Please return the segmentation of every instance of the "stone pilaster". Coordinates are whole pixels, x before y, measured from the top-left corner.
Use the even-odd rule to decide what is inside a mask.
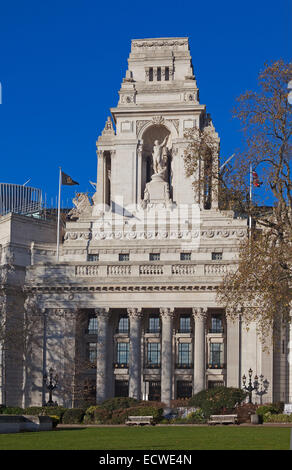
[[[108,377],[109,371],[108,369],[109,365],[107,359],[107,348],[109,332],[109,324],[110,312],[109,308],[96,308],[95,312],[97,316],[98,327],[97,350],[96,380],[96,399],[97,403],[100,403],[106,399],[108,394]]]
[[[202,390],[206,388],[206,356],[205,352],[206,348],[205,327],[207,309],[199,307],[197,308],[193,308],[193,314],[195,326],[194,343],[194,379],[193,394],[195,394]]]
[[[142,310],[137,308],[128,308],[128,313],[130,321],[130,340],[129,363],[129,396],[137,399],[141,399],[141,328]]]
[[[174,313],[174,309],[168,308],[161,308],[160,313],[162,321],[162,337],[161,360],[161,401],[170,407],[170,402],[172,398],[172,390],[173,368],[172,361],[173,363],[172,344],[173,323]]]
[[[97,151],[98,160],[97,179],[97,187],[96,185],[97,190],[95,199],[95,203],[100,206],[100,207],[104,205],[105,201],[105,191],[104,193],[105,185],[105,161],[104,152],[102,151]]]

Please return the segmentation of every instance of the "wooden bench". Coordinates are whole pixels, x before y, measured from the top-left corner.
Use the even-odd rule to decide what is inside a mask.
[[[229,415],[212,415],[211,414],[210,419],[208,422],[209,425],[224,424],[239,424],[238,422],[238,418],[236,414],[231,414]]]
[[[128,418],[125,423],[127,425],[152,425],[156,424],[153,422],[153,416],[128,416]]]

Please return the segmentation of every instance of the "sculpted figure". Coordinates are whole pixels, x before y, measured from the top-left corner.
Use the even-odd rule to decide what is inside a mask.
[[[167,151],[165,145],[168,139],[167,135],[161,144],[160,145],[158,140],[155,140],[153,150],[152,156],[153,158],[153,165],[154,173],[159,173],[165,168],[167,159]]]

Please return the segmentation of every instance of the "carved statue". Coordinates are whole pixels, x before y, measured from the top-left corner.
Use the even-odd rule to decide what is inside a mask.
[[[77,219],[78,218],[82,215],[91,215],[92,209],[92,208],[88,195],[84,193],[77,193],[75,199],[74,197],[73,202],[75,206],[68,214],[69,218],[73,219]]]
[[[152,154],[153,160],[153,166],[154,172],[155,174],[159,174],[163,172],[163,171],[166,167],[167,163],[167,150],[166,143],[168,139],[167,135],[161,144],[160,145],[158,140],[155,140]]]

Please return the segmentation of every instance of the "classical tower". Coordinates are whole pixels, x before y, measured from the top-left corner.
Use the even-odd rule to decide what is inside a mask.
[[[101,135],[97,141],[98,167],[96,204],[112,206],[119,205],[122,197],[124,206],[149,202],[160,203],[172,201],[175,205],[198,203],[203,207],[205,194],[194,194],[192,179],[185,176],[183,153],[189,142],[185,136],[186,131],[193,128],[202,129],[208,127],[217,139],[219,148],[219,139],[206,112],[206,106],[199,103],[199,92],[195,78],[187,38],[163,38],[151,39],[133,40],[128,61],[128,68],[119,93],[118,107],[110,109],[116,130],[115,132],[110,116]],[[153,173],[158,172],[153,155],[156,149],[157,158],[164,159],[163,177],[159,176],[152,179]],[[213,193],[211,207],[218,208],[217,199]],[[213,165],[218,167],[218,154],[214,153]],[[162,148],[157,148],[163,144]]]

